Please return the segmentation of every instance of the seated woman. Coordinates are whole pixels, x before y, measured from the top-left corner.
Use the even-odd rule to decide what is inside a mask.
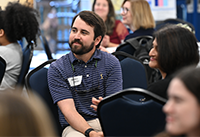
[[[130,30],[134,32],[126,36],[126,37],[124,40],[124,41],[128,39],[143,35],[148,35],[152,36],[154,31],[155,25],[155,23],[151,9],[148,2],[145,0],[124,0],[122,4],[122,10],[121,14],[123,19],[122,23],[123,23],[128,26],[129,26]]]
[[[116,48],[120,43],[122,43],[125,38],[129,33],[128,30],[120,20],[116,20],[114,7],[111,0],[94,0],[92,7],[92,11],[93,11],[97,14],[103,19],[105,23],[107,28],[107,32],[102,41],[101,45],[102,47],[100,49],[104,47],[104,48],[108,48],[112,47]]]
[[[155,32],[154,35],[153,47],[149,53],[150,59],[149,66],[152,68],[160,69],[158,70],[160,71],[163,79],[149,85],[147,89],[152,92],[156,93],[158,95],[164,97],[162,98],[167,98],[167,89],[170,82],[173,77],[173,74],[177,71],[186,66],[193,65],[197,65],[199,61],[199,53],[198,49],[197,40],[194,34],[187,29],[180,26],[173,25],[169,25]]]
[[[166,114],[166,128],[165,126],[166,131],[155,136],[158,137],[169,136],[167,137],[174,136],[195,137],[200,136],[200,114],[199,116],[200,108],[200,91],[199,93],[200,87],[200,68],[194,68],[194,66],[192,67],[188,67],[183,69],[179,74],[175,76],[170,83],[168,90],[168,96],[169,98],[163,109]]]
[[[8,89],[14,89],[18,79],[22,64],[22,49],[20,44],[18,44],[18,41],[23,39],[21,38],[25,38],[29,45],[33,42],[32,41],[36,44],[36,37],[39,32],[39,25],[37,21],[36,14],[37,16],[37,11],[30,7],[23,5],[19,3],[9,3],[4,11],[0,11],[0,55],[6,62],[6,69],[2,82],[0,86],[0,90]]]
[[[150,8],[149,3],[145,0],[124,0],[121,7],[122,7],[122,11],[121,14],[123,19],[122,23],[128,26],[133,33],[128,34],[124,40],[125,41],[132,38],[145,35],[152,36],[154,31],[155,26],[155,22]],[[135,50],[131,45],[127,44],[124,48],[120,48],[120,51],[123,51],[132,55],[134,54]],[[124,59],[123,55],[117,58],[120,60]]]

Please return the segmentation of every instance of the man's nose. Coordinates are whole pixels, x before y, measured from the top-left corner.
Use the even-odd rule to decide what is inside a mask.
[[[80,39],[81,38],[81,34],[78,32],[76,33],[74,38],[76,39]]]

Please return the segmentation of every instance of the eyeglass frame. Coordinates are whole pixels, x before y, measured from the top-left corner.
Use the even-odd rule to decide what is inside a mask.
[[[129,12],[127,11],[131,11],[129,9],[125,7],[121,7],[121,13],[127,14]]]

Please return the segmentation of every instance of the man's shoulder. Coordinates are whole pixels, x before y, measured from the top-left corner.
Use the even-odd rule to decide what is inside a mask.
[[[116,67],[120,65],[120,63],[118,59],[113,55],[109,53],[101,51],[101,62],[103,62],[105,66],[110,67],[108,66],[112,67],[110,66],[115,66]]]
[[[64,55],[55,61],[51,63],[50,67],[62,68],[64,65],[67,66],[65,65],[70,64],[69,59],[69,55],[67,54],[65,55]]]

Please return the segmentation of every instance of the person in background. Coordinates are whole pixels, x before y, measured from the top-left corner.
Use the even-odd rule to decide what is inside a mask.
[[[55,131],[55,127],[53,126],[53,122],[51,117],[50,112],[47,108],[47,107],[41,99],[41,98],[34,94],[29,93],[29,97],[21,96],[17,90],[15,93],[10,93],[9,89],[8,89],[3,92],[0,92],[0,136],[9,137],[7,136],[18,137],[42,137],[49,136],[54,137],[58,136],[57,132]]]
[[[0,86],[0,90],[8,89],[14,89],[18,79],[22,64],[22,49],[20,44],[17,42],[23,39],[21,38],[25,38],[28,44],[30,45],[34,42],[35,45],[37,45],[36,39],[40,32],[39,27],[39,25],[36,17],[38,15],[36,10],[28,6],[20,4],[21,3],[13,3],[9,2],[5,9],[6,10],[0,11],[0,55],[6,62],[6,69],[2,82]]]
[[[116,47],[115,48],[120,44],[122,43],[125,38],[129,33],[128,30],[120,20],[116,20],[115,12],[114,7],[111,0],[94,0],[92,7],[92,11],[93,11],[97,14],[102,18],[106,25],[107,30],[106,35],[105,35],[103,40],[102,41],[100,49],[112,47]]]
[[[41,29],[44,30],[44,33],[48,42],[50,49],[52,53],[56,53],[57,49],[57,37],[58,23],[57,12],[55,7],[51,7],[51,9],[46,18],[44,22],[41,26]]]
[[[186,28],[179,26],[173,25],[169,25],[167,26],[162,28],[154,33],[154,36],[153,47],[149,53],[150,59],[149,66],[152,68],[160,69],[158,70],[160,71],[163,79],[149,85],[147,89],[152,92],[153,92],[162,97],[167,99],[167,89],[170,82],[173,77],[173,74],[177,71],[186,66],[193,65],[197,66],[197,65],[199,61],[199,52],[197,42],[197,40],[194,34]]]
[[[125,41],[128,39],[143,35],[148,35],[152,36],[154,31],[155,25],[155,23],[151,9],[148,2],[145,0],[124,0],[122,4],[121,12],[122,18],[122,23],[128,26],[133,33],[128,34],[124,40]]]
[[[155,136],[157,137],[163,137],[163,136],[167,137],[174,136],[179,137],[177,136],[192,137],[199,137],[200,135],[200,114],[199,116],[200,110],[200,91],[199,93],[200,87],[200,68],[195,68],[195,66],[191,67],[187,67],[182,70],[174,77],[170,83],[168,90],[168,96],[169,98],[166,104],[164,105],[163,110],[166,114],[166,128],[165,126],[166,131]]]
[[[110,54],[102,51],[98,49],[100,43],[104,36],[106,32],[105,24],[101,17],[95,13],[91,11],[82,11],[73,18],[71,26],[71,30],[69,38],[69,44],[72,51],[58,59],[50,65],[48,72],[48,83],[49,87],[54,103],[58,105],[59,116],[61,125],[63,128],[62,137],[89,137],[104,136],[98,119],[97,112],[90,107],[93,98],[101,98],[112,94],[122,90],[122,76],[121,67],[119,62],[117,58]]]
[[[153,34],[155,26],[155,22],[150,8],[149,3],[145,0],[124,0],[121,7],[122,23],[128,26],[129,28],[129,29],[133,32],[126,36],[127,37],[123,40],[125,41],[129,39],[144,35],[153,36]],[[120,49],[120,50],[132,55],[134,54],[135,50],[130,44],[127,44],[126,47]],[[119,57],[118,57],[120,61],[124,59],[125,58],[121,56]]]

